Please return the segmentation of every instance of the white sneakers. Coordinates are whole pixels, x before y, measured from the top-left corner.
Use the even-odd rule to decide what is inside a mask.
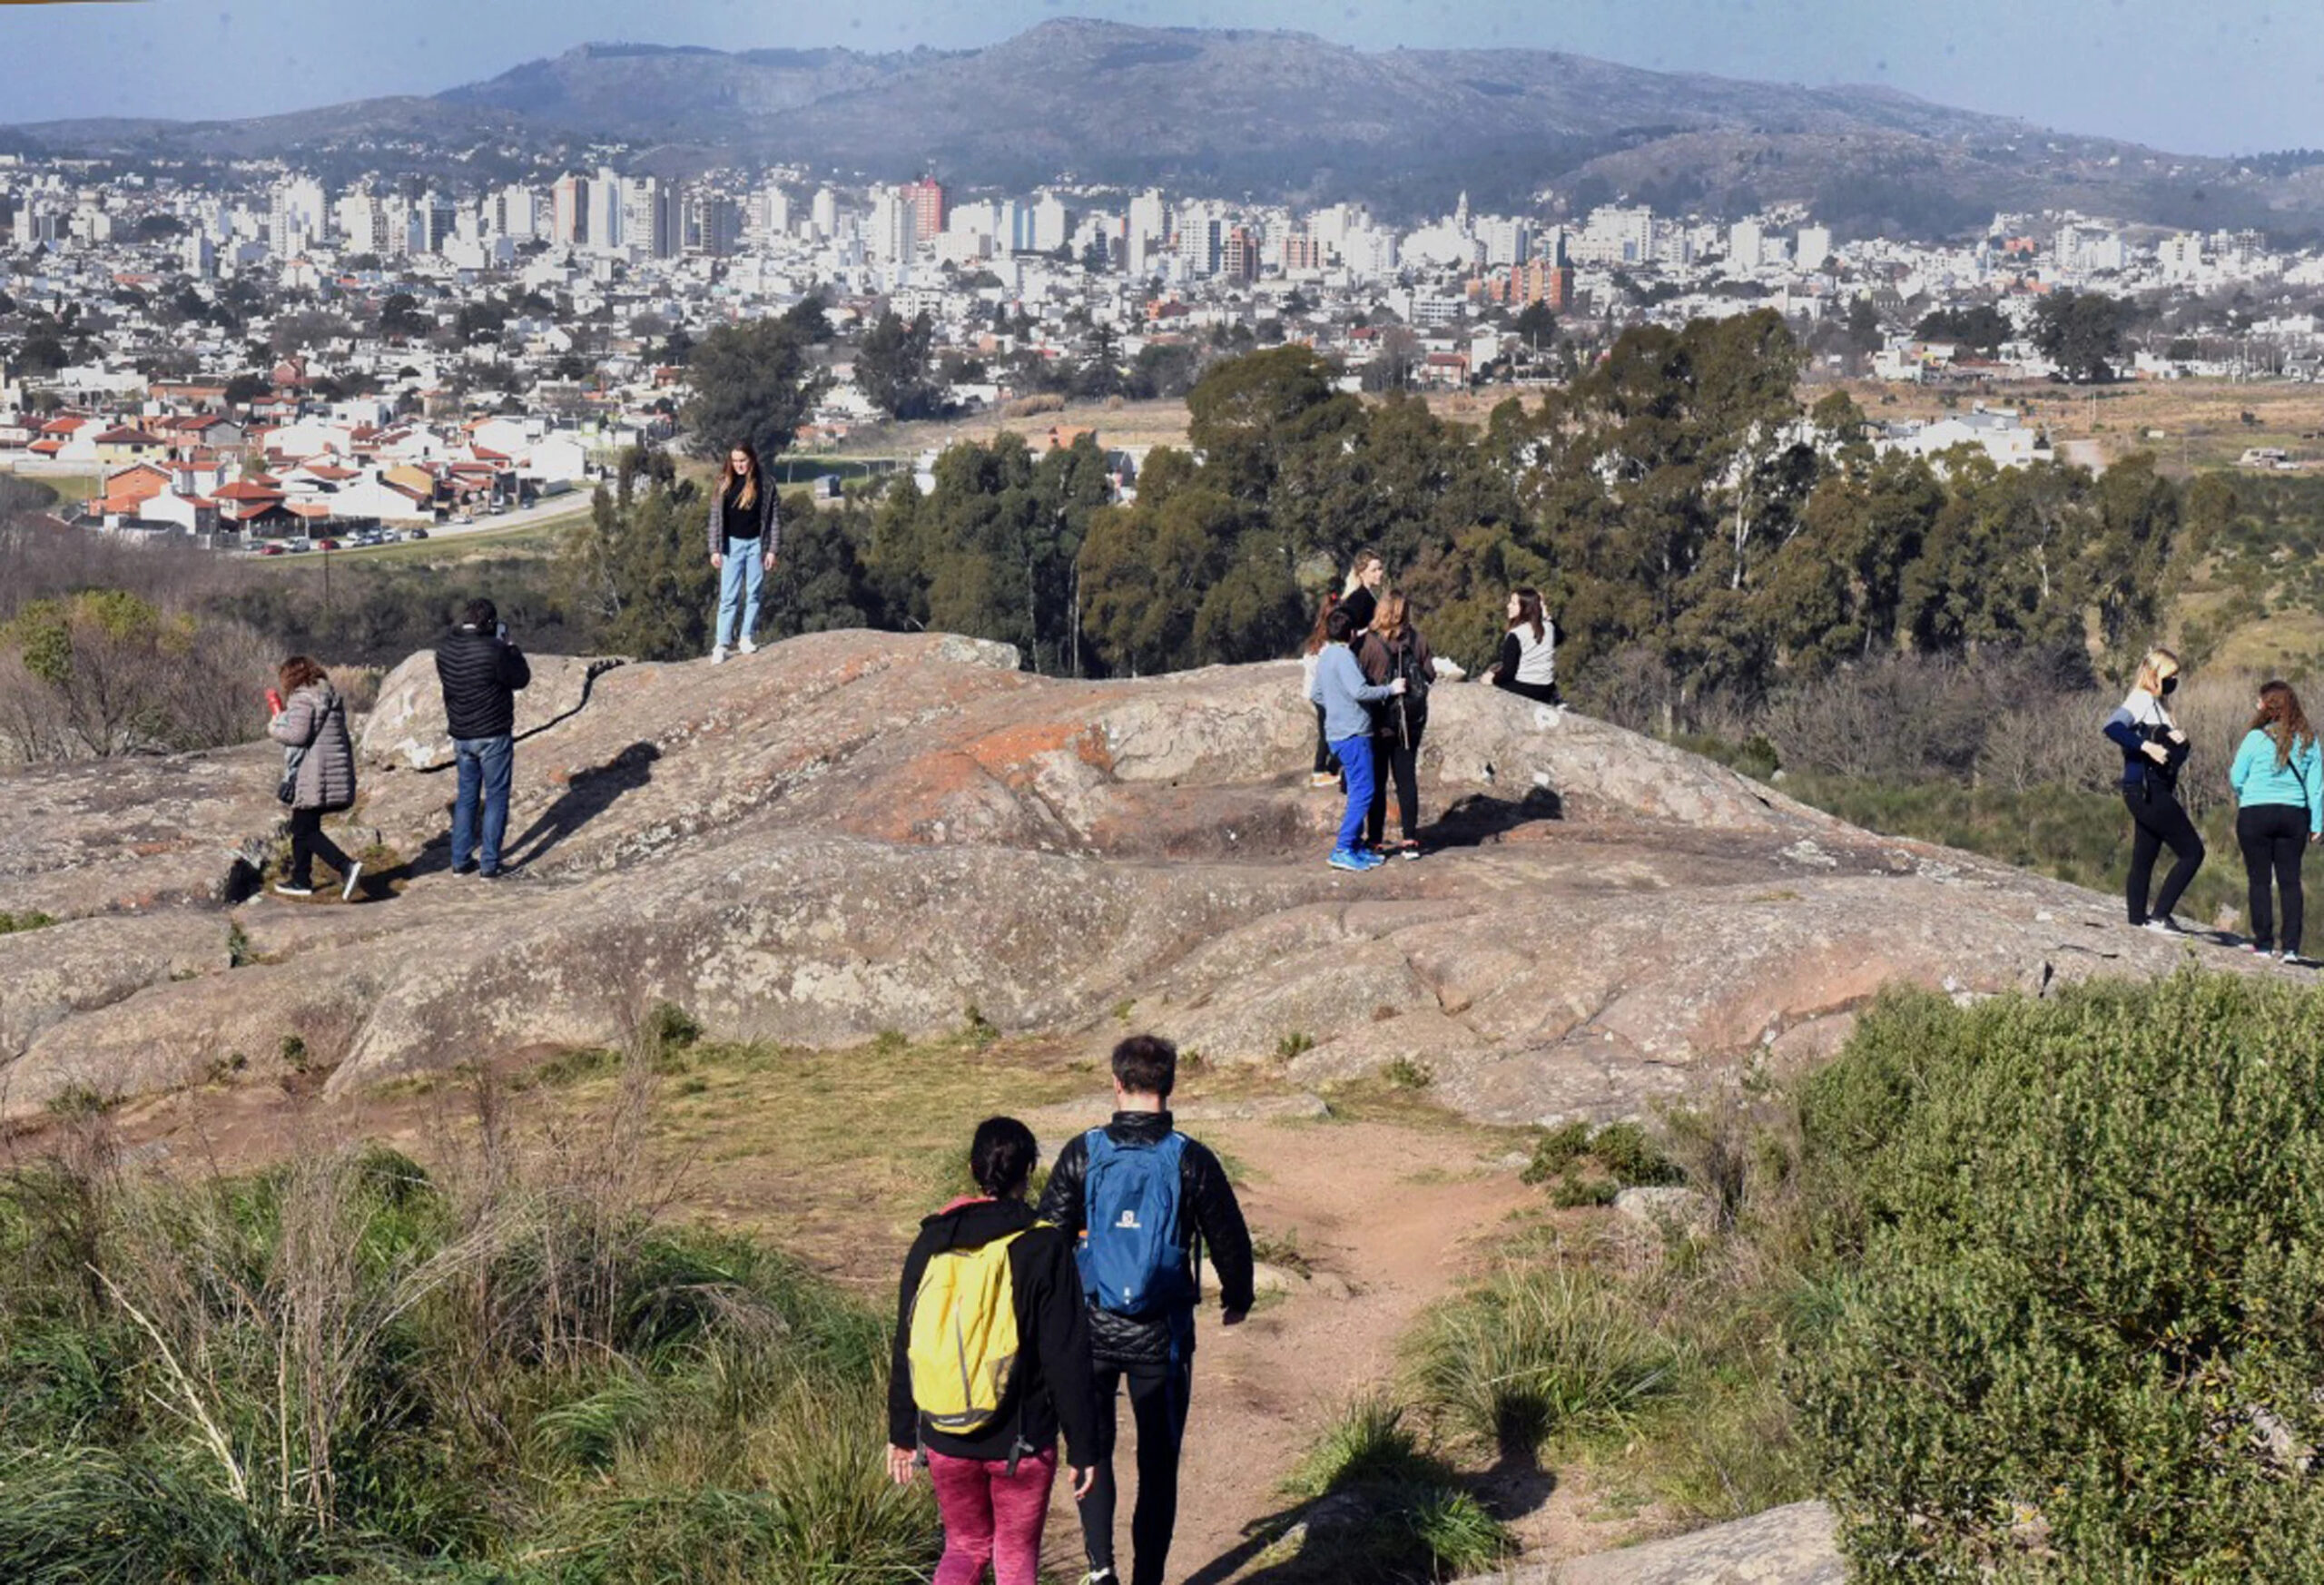
[[[736,647],[740,655],[748,655],[755,654],[758,647],[752,637],[745,635],[739,640]]]
[[[723,664],[728,657],[728,651],[724,645],[715,645],[708,657],[711,665],[715,665]]]
[[[730,653],[749,655],[755,654],[758,647],[753,639],[747,635],[741,638],[732,651],[724,645],[715,645],[708,657],[711,665],[722,664],[729,657]]]
[[[362,869],[360,861],[351,862],[346,876],[342,891],[342,901],[351,901],[357,889]]]

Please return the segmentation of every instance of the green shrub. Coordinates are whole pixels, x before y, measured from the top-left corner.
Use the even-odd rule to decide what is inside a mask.
[[[2047,1002],[2004,998],[1964,1011],[1935,995],[1890,996],[1866,1017],[1842,1058],[1802,1089],[1802,1121],[1814,1174],[1834,1183],[1820,1226],[1827,1248],[1856,1267],[1839,1281],[1828,1334],[1795,1365],[1794,1390],[1844,1515],[1844,1545],[1861,1566],[1897,1580],[1965,1578],[1994,1568],[2053,1580],[2324,1580],[2324,1485],[2299,1475],[2324,1431],[2324,996],[2186,971],[2159,985],[2083,987]]]
[[[1502,1562],[1514,1548],[1510,1533],[1460,1482],[1444,1462],[1425,1449],[1400,1404],[1376,1393],[1351,1403],[1335,1419],[1285,1483],[1287,1493],[1310,1501],[1337,1498],[1353,1506],[1354,1513],[1310,1525],[1296,1556],[1265,1570],[1267,1578],[1362,1582],[1451,1579],[1483,1571]]]
[[[108,1155],[28,1166],[0,1177],[0,1580],[271,1585],[310,1580],[547,1585],[675,1580],[897,1585],[926,1576],[936,1536],[926,1488],[894,1489],[881,1466],[888,1340],[881,1316],[752,1240],[656,1225],[641,1208],[653,1186],[621,1176],[619,1140],[566,1160],[509,1157],[504,1175],[440,1185],[406,1157],[379,1145],[333,1153],[254,1176],[176,1182],[114,1173]]]
[[[1589,1269],[1553,1264],[1505,1268],[1432,1310],[1412,1344],[1412,1373],[1421,1404],[1466,1438],[1511,1449],[1534,1449],[1554,1435],[1614,1425],[1670,1388],[1683,1354],[1616,1283]]]
[[[1555,1178],[1588,1153],[1591,1129],[1587,1122],[1575,1118],[1546,1131],[1538,1138],[1531,1159],[1521,1174],[1521,1182],[1539,1185]]]
[[[20,913],[0,911],[0,935],[30,931],[54,925],[57,921],[53,916],[38,911],[27,911]]]

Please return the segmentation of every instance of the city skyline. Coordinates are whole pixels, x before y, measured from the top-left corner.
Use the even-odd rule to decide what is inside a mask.
[[[657,9],[654,34],[641,36],[635,8],[596,0],[476,9],[422,0],[390,13],[293,6],[285,0],[252,0],[239,8],[199,13],[155,5],[9,5],[0,8],[0,84],[15,123],[101,116],[238,119],[389,94],[435,94],[588,42],[626,41],[733,48],[844,46],[867,52],[984,46],[1061,15],[1087,15],[1145,26],[1213,26],[1227,22],[1306,32],[1369,51],[1399,47],[1556,49],[1651,69],[1807,84],[1877,84],[1960,108],[2019,117],[2065,132],[2119,137],[2178,153],[2219,155],[2324,143],[2324,39],[2262,0],[2225,0],[2199,15],[2159,0],[2083,0],[2039,9],[1983,1],[1913,12],[1829,0],[1589,0],[1550,15],[1502,0],[1372,6],[1292,0],[1261,8],[1221,8],[1204,0],[864,0],[841,15],[826,8],[675,0]],[[57,69],[92,56],[112,64],[103,74]]]

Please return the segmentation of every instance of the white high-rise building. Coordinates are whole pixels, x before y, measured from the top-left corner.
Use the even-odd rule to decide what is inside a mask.
[[[1486,216],[1474,225],[1474,233],[1484,248],[1484,264],[1491,269],[1523,264],[1529,256],[1530,234],[1526,222],[1519,217]]]
[[[1594,210],[1570,249],[1575,263],[1618,265],[1644,263],[1654,257],[1655,223],[1651,208],[1643,205],[1630,207],[1608,205]]]
[[[624,202],[623,182],[609,167],[602,167],[588,182],[586,192],[586,246],[593,252],[614,253],[625,251],[627,240],[623,230]]]
[[[1827,226],[1803,227],[1797,233],[1795,261],[1798,269],[1805,271],[1820,271],[1832,256],[1832,233]]]
[[[760,235],[771,240],[790,235],[793,222],[791,199],[783,188],[777,183],[771,183],[755,197],[755,228]]]
[[[488,233],[496,237],[507,237],[518,242],[533,241],[543,230],[544,208],[537,192],[527,185],[512,184],[500,189],[489,199],[487,213]]]
[[[825,186],[818,190],[812,200],[810,221],[816,239],[827,241],[836,238],[839,231],[837,194],[831,187]]]
[[[683,232],[682,191],[677,185],[650,176],[623,179],[621,186],[619,247],[616,251],[658,259],[675,257],[680,250]]]
[[[310,176],[287,177],[274,187],[270,205],[268,242],[271,251],[277,259],[286,259],[328,238],[330,208],[321,183]]]
[[[1156,264],[1167,243],[1170,223],[1170,210],[1160,190],[1150,188],[1131,199],[1128,211],[1125,231],[1125,269],[1131,274],[1144,274]]]
[[[1729,265],[1735,270],[1747,271],[1758,269],[1763,261],[1765,240],[1764,227],[1758,220],[1746,220],[1733,223],[1728,230],[1728,248]]]
[[[353,252],[383,255],[392,251],[388,207],[384,200],[375,193],[359,191],[347,193],[337,204],[338,227],[345,247]]]
[[[882,185],[873,189],[871,197],[871,213],[867,244],[871,258],[886,262],[908,262],[913,255],[915,241],[916,205],[897,188]]]

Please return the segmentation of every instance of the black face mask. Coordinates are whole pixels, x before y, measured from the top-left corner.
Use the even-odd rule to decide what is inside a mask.
[[[2175,674],[2162,680],[2160,690],[2161,694],[2167,697],[2175,692],[2179,680]]]

